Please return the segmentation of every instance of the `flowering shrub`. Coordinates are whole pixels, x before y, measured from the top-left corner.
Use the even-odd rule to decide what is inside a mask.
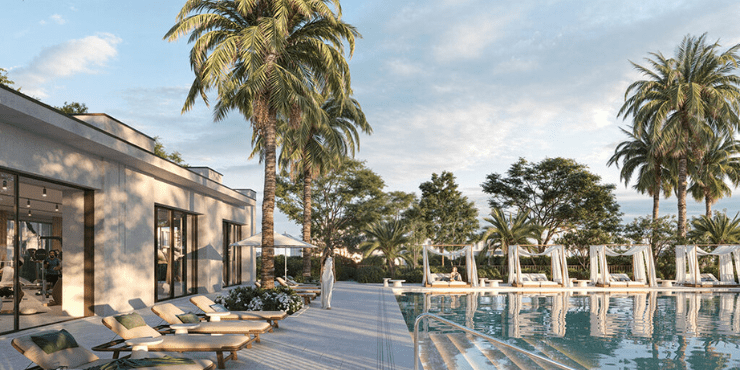
[[[289,314],[293,314],[303,307],[303,299],[295,293],[292,289],[285,287],[278,287],[271,289],[267,289],[248,287],[238,287],[230,290],[226,296],[217,296],[214,301],[225,306],[229,310],[237,311],[250,310],[276,311],[275,310],[285,311]]]

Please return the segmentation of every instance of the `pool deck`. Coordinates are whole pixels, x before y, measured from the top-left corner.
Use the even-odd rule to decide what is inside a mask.
[[[279,322],[280,327],[273,332],[261,336],[261,343],[253,343],[252,349],[244,349],[238,352],[238,360],[226,361],[226,369],[413,369],[413,343],[391,288],[385,288],[380,284],[360,284],[352,282],[336,282],[334,289],[331,310],[322,309],[320,299],[314,300],[309,307]],[[80,345],[88,348],[118,338],[114,333],[102,325],[100,317],[94,316],[0,336],[0,370],[24,369],[32,363],[13,348],[10,343],[13,338],[43,330],[64,328],[74,335]],[[151,327],[165,323],[147,307],[137,310]],[[185,311],[198,311],[185,297],[169,301]],[[191,352],[185,356],[215,360],[215,354]],[[98,352],[99,357],[111,357],[108,352]],[[212,298],[218,294],[207,294]]]

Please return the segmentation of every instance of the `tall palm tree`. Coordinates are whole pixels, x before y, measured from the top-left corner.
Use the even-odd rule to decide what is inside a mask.
[[[529,212],[519,212],[515,214],[509,214],[508,217],[502,209],[494,208],[490,214],[492,216],[483,219],[491,225],[486,227],[481,239],[487,241],[486,246],[479,255],[483,255],[488,249],[501,247],[504,256],[508,255],[509,245],[526,244],[532,239],[537,239],[541,234],[542,229],[529,219]]]
[[[296,126],[304,119],[317,119],[319,104],[312,98],[316,91],[326,92],[341,100],[351,92],[349,70],[344,53],[344,40],[349,44],[351,57],[354,47],[354,41],[358,34],[355,28],[341,20],[341,8],[338,0],[188,0],[178,14],[176,23],[164,36],[170,42],[190,33],[189,41],[193,44],[189,59],[195,76],[182,111],[191,109],[199,95],[208,105],[207,91],[216,89],[218,99],[214,107],[214,120],[223,120],[231,110],[237,110],[251,122],[253,130],[264,137],[265,176],[262,215],[262,279],[264,288],[274,287],[274,220],[276,169],[276,142],[277,122],[282,119],[292,126]]]
[[[629,130],[620,129],[630,138],[620,143],[615,149],[614,155],[606,162],[609,166],[616,164],[618,168],[621,159],[622,165],[619,177],[628,185],[633,175],[637,170],[637,179],[634,189],[641,193],[646,193],[653,197],[653,203],[652,220],[657,220],[659,216],[659,208],[661,189],[667,197],[672,190],[671,172],[667,163],[670,159],[667,155],[667,145],[661,138],[647,130]],[[655,129],[655,124],[650,126]]]
[[[712,204],[724,196],[731,196],[733,190],[726,184],[728,179],[736,188],[740,183],[740,141],[730,138],[715,136],[709,140],[709,145],[700,159],[690,161],[691,184],[688,190],[695,200],[705,202],[705,213],[706,217],[712,217]]]
[[[352,98],[343,101],[332,97],[322,97],[320,121],[304,121],[300,126],[290,129],[283,137],[281,155],[286,167],[291,168],[291,173],[301,172],[303,183],[303,222],[302,227],[303,241],[311,244],[312,196],[312,179],[332,168],[336,168],[347,155],[353,158],[359,147],[359,130],[368,134],[372,133],[372,129],[365,116],[358,101]],[[311,275],[311,249],[306,247],[303,251],[303,275]]]
[[[692,220],[692,229],[689,233],[689,237],[698,241],[707,241],[713,244],[717,244],[736,243],[740,242],[740,220],[737,213],[732,220],[725,213],[718,213],[711,217],[704,215]]]
[[[654,70],[632,63],[635,68],[648,78],[631,83],[625,94],[626,100],[618,114],[633,114],[636,129],[654,123],[662,126],[661,135],[675,144],[671,151],[678,160],[678,178],[677,187],[678,209],[678,233],[680,237],[686,237],[686,201],[688,168],[687,164],[688,156],[697,154],[702,148],[702,139],[713,133],[725,135],[735,130],[740,123],[737,113],[740,97],[740,78],[733,74],[739,59],[737,53],[740,44],[734,46],[722,53],[718,53],[719,43],[707,44],[706,34],[699,37],[687,35],[677,49],[675,57],[667,60],[661,53],[650,53],[654,59],[647,58],[648,63]]]
[[[360,245],[360,249],[363,251],[365,259],[373,252],[377,250],[384,254],[390,275],[394,277],[395,267],[395,259],[399,257],[403,245],[409,241],[406,235],[406,226],[402,221],[396,220],[388,220],[386,221],[378,221],[368,226],[365,230],[368,240]]]

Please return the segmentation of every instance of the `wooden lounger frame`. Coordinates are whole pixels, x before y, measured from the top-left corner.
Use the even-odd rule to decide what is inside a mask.
[[[225,369],[225,362],[229,360],[237,360],[237,351],[238,351],[244,348],[251,348],[251,344],[259,337],[255,337],[239,346],[222,347],[219,349],[213,349],[212,351],[216,353],[217,359],[217,365],[218,369]],[[127,352],[132,351],[132,346],[126,345],[126,339],[117,339],[92,347],[92,351],[102,351],[113,352],[112,359],[118,359],[120,355],[120,352]],[[180,349],[152,350],[150,351],[169,352],[175,352],[179,353],[188,352],[210,352],[211,350],[205,350],[201,348],[178,348]],[[155,327],[154,329],[163,334],[174,334],[174,330],[169,329],[169,324]],[[231,352],[230,356],[224,357],[223,352]]]

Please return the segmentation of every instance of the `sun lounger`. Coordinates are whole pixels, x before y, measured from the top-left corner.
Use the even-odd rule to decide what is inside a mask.
[[[457,287],[461,288],[466,287],[470,287],[469,283],[462,281],[449,281],[449,274],[441,273],[432,273],[432,280],[429,284],[429,286],[438,288],[441,287],[447,288],[452,287]]]
[[[133,346],[125,342],[136,338],[161,337],[162,342],[148,346],[148,352],[215,352],[217,356],[217,364],[219,369],[223,369],[225,361],[230,359],[237,360],[237,352],[245,347],[250,349],[253,339],[242,335],[229,335],[215,336],[195,334],[181,335],[165,335],[145,323],[142,317],[137,312],[132,314],[111,316],[102,319],[103,324],[122,338],[93,347],[93,351],[108,351],[113,352],[113,358],[118,359],[120,352],[133,351]],[[232,352],[228,357],[224,358],[223,352]],[[163,332],[172,332],[168,329],[164,328]]]
[[[296,286],[292,286],[286,282],[283,278],[277,276],[276,280],[279,284],[285,287],[289,287],[297,292],[301,292],[314,293],[318,295],[320,295],[321,291],[320,287],[308,287]]]
[[[229,311],[229,314],[220,317],[221,320],[263,320],[269,323],[273,327],[278,328],[278,321],[284,319],[288,316],[286,312],[282,311]],[[205,296],[197,296],[190,298],[190,302],[206,313],[216,312],[214,305],[217,309],[216,303],[207,297]]]
[[[37,365],[41,369],[55,369],[63,366],[67,368],[84,369],[103,365],[122,360],[114,359],[99,359],[94,353],[87,349],[79,346],[73,336],[64,330],[49,330],[12,339],[11,345],[22,354]],[[169,369],[196,370],[213,369],[214,365],[212,361],[205,359],[191,359],[180,357],[171,357],[163,354],[146,352],[145,356],[126,360],[131,364],[152,366],[136,367],[141,370],[150,370],[163,369],[155,365],[159,362],[174,366]]]
[[[513,286],[520,287],[535,287],[539,288],[546,287],[562,287],[562,283],[554,281],[548,280],[546,275],[543,273],[522,273],[520,276],[520,281],[513,283]]]
[[[189,333],[198,334],[240,334],[248,336],[254,336],[253,341],[260,342],[259,335],[266,333],[272,330],[272,326],[266,322],[234,321],[199,321],[198,315],[192,314],[188,315],[183,311],[170,303],[159,304],[150,308],[156,315],[163,319],[171,325],[197,323],[198,326],[188,330]],[[215,317],[220,317],[223,313],[210,313]],[[195,315],[195,319],[191,318]],[[186,320],[190,318],[193,320]]]
[[[630,287],[647,287],[646,283],[641,281],[635,281],[631,280],[627,274],[621,273],[611,273],[610,276],[610,281],[606,284],[600,282],[596,284],[596,286],[603,287],[621,288]]]

